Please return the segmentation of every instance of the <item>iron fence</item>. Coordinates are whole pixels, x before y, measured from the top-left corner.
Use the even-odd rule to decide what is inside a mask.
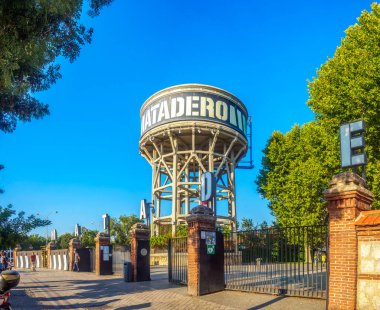
[[[231,289],[296,296],[327,298],[327,240],[328,235],[327,226],[303,226],[301,227],[273,228],[241,232],[236,232],[224,234],[225,262],[225,280],[227,289]]]
[[[187,256],[188,258],[187,249],[187,237],[176,237],[169,239],[168,248],[168,272],[169,282],[177,283],[187,285],[187,261],[188,263]]]

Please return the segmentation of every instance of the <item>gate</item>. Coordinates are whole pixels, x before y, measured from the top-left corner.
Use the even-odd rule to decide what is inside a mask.
[[[327,299],[327,240],[328,234],[327,226],[304,226],[302,227],[274,228],[241,232],[228,233],[224,235],[225,261],[225,277],[226,289],[258,292],[294,296],[313,297]]]
[[[79,263],[78,261],[79,270],[82,272],[91,272],[91,249],[87,248],[77,248],[76,251],[79,254],[80,258]],[[73,266],[71,266],[70,265],[71,271]]]
[[[47,268],[48,266],[48,262],[47,251],[45,246],[43,246],[42,248],[41,246],[42,254],[41,253],[42,261],[42,266],[43,268]]]
[[[170,238],[168,244],[168,272],[169,282],[177,283],[187,285],[187,260],[188,255],[187,252],[187,237],[176,237],[174,238]]]

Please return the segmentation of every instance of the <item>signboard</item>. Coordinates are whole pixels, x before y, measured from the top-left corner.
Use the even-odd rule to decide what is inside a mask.
[[[75,237],[80,237],[81,233],[81,226],[78,224],[75,225],[75,229],[74,233]]]
[[[54,228],[51,232],[51,239],[52,241],[56,241],[57,239],[57,230],[55,229]]]
[[[201,175],[201,201],[204,202],[210,201],[214,198],[216,190],[216,182],[214,174],[210,172],[206,172]]]
[[[201,239],[205,239],[206,246],[207,252],[208,255],[212,255],[215,254],[216,238],[216,232],[214,231],[201,231]]]
[[[216,232],[214,231],[206,231],[205,233],[206,245],[216,245]]]
[[[141,136],[149,130],[157,126],[174,121],[201,120],[210,121],[222,124],[234,129],[246,137],[247,129],[247,112],[239,105],[235,102],[224,97],[206,92],[196,91],[192,92],[188,91],[184,91],[160,97],[146,105],[141,112]]]
[[[147,203],[145,199],[142,199],[140,203],[140,220],[147,219],[149,218],[149,203]]]
[[[109,250],[109,246],[103,246],[103,261],[109,261],[109,257],[110,255]]]
[[[361,120],[348,124],[344,124],[340,126],[340,138],[341,160],[341,167],[345,168],[364,165],[366,164],[366,157],[364,151],[365,144],[364,137],[365,124],[363,120]]]
[[[207,254],[211,255],[215,254],[215,245],[207,245]]]
[[[110,216],[108,214],[104,214],[103,216],[102,214],[103,222],[103,228],[106,233],[109,233],[110,227]]]

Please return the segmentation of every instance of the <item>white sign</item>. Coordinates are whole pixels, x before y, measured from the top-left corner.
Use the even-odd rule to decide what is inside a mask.
[[[147,219],[149,216],[149,205],[144,198],[142,201],[141,199],[140,208],[140,220]]]

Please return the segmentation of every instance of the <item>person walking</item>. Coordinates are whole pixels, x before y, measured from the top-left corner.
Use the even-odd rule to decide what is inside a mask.
[[[33,252],[30,258],[32,266],[32,271],[36,271],[36,256],[34,252]]]
[[[72,270],[73,272],[76,267],[77,271],[78,273],[79,271],[79,266],[78,264],[80,260],[80,257],[75,248],[74,251],[74,262]]]

